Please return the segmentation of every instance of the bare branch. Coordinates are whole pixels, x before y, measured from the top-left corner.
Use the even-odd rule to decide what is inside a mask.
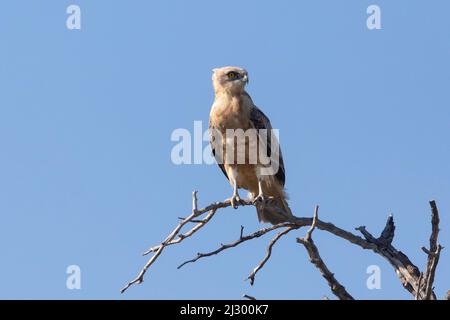
[[[206,225],[206,223],[210,221],[211,219],[215,214],[217,210],[218,209],[212,209],[205,217],[204,219],[200,220],[190,220],[187,222],[191,222],[198,221],[196,225],[184,234],[180,234],[179,233],[178,238],[175,239],[175,238],[168,242],[164,244],[165,247],[182,242],[186,238],[190,237],[199,230]],[[150,254],[150,253],[158,251],[159,249],[163,244],[159,244],[161,245],[155,246],[153,247],[143,253],[144,256]]]
[[[173,239],[165,244],[165,246],[176,244],[182,242],[186,238],[191,236],[200,229],[208,222],[209,222],[214,215],[218,209],[228,207],[232,205],[229,199],[222,202],[218,202],[211,204],[206,207],[201,209],[197,209],[197,202],[198,204],[197,195],[197,191],[193,191],[192,199],[193,207],[191,215],[186,218],[181,218],[183,223],[187,218],[188,222],[195,222],[199,223],[190,230],[184,234],[179,235],[179,238]],[[158,251],[161,245],[162,244],[152,247],[143,253],[143,255],[147,255],[150,253]],[[252,201],[248,200],[242,200],[236,204],[242,206],[246,206],[253,205]],[[202,215],[207,212],[210,212],[204,219],[200,220],[193,219]],[[180,226],[178,224],[177,228]],[[183,227],[185,223],[184,222]]]
[[[389,216],[384,229],[383,230],[378,240],[379,241],[385,245],[390,245],[392,242],[394,238],[395,232],[395,226],[393,218],[393,214],[389,215]]]
[[[311,239],[312,234],[316,227],[318,222],[318,212],[319,206],[316,206],[314,211],[313,220],[311,226],[307,232],[305,238],[306,241],[310,241]]]
[[[197,214],[198,208],[198,202],[197,195],[198,191],[194,191],[192,194],[192,214]]]
[[[326,231],[336,236],[344,239],[354,244],[359,246],[364,249],[374,250],[378,247],[376,245],[352,233],[335,226],[334,224],[328,222],[324,222],[318,219],[316,227],[321,230]],[[313,218],[296,218],[296,224],[303,226],[310,226],[313,222]]]
[[[224,208],[230,206],[231,204],[230,200],[225,200],[227,201],[212,204],[200,210],[197,209],[197,192],[194,190],[192,197],[193,208],[192,213],[178,224],[175,228],[160,245],[149,249],[148,251],[144,252],[144,255],[154,251],[154,254],[147,262],[136,277],[120,290],[122,294],[131,286],[135,284],[139,284],[143,282],[144,276],[150,266],[155,262],[166,247],[182,241],[186,238],[191,236],[208,222],[219,208]],[[194,219],[202,215],[207,212],[210,212],[207,216],[193,228],[185,234],[181,234],[176,240],[175,238],[183,227]],[[242,206],[253,204],[248,200],[246,201],[242,201],[238,204]]]
[[[430,255],[431,259],[431,264],[429,269],[427,268],[426,274],[427,272],[425,291],[425,299],[428,300],[436,300],[436,296],[433,292],[434,288],[433,285],[435,276],[435,272],[439,261],[440,254],[442,247],[442,246],[438,244],[436,251],[434,254]]]
[[[438,209],[434,200],[430,201],[431,213],[431,217],[432,231],[430,237],[430,248],[428,249],[422,246],[422,250],[428,254],[427,266],[424,278],[425,278],[424,297],[425,300],[436,300],[436,296],[433,292],[433,285],[435,276],[435,272],[438,264],[442,247],[438,244],[439,226],[439,222],[440,222]]]
[[[253,285],[255,280],[255,277],[258,271],[261,270],[268,260],[270,259],[273,247],[277,242],[278,240],[287,234],[291,231],[300,228],[296,226],[289,226],[291,227],[287,227],[284,231],[279,232],[270,242],[267,248],[267,252],[265,257],[263,259],[254,269],[248,277],[247,279],[250,280],[250,284]]]
[[[198,253],[196,257],[190,260],[187,260],[177,267],[179,269],[186,265],[186,264],[193,263],[203,258],[208,257],[219,254],[221,252],[228,249],[233,248],[245,242],[253,239],[258,238],[276,229],[284,227],[298,227],[294,224],[288,222],[286,223],[282,223],[266,228],[257,231],[251,234],[246,236],[240,235],[239,239],[229,244],[223,244],[217,249],[213,251],[205,253]]]
[[[420,296],[419,294],[421,290],[422,286],[423,273],[420,273],[420,276],[419,276],[417,288],[415,296],[415,300],[419,300]]]
[[[405,254],[394,247],[383,237],[383,233],[379,238],[375,238],[371,233],[367,231],[365,227],[362,226],[355,229],[362,233],[368,243],[375,245],[376,246],[372,250],[384,258],[394,267],[395,271],[405,289],[407,290],[415,297],[417,296],[419,289],[419,282],[420,272],[418,267],[414,265],[411,261]],[[392,215],[390,215],[387,220],[384,230],[391,229],[393,233],[395,228]],[[423,299],[424,295],[423,291],[419,293],[418,299]]]
[[[203,223],[203,220],[193,219],[189,221],[192,223]],[[184,217],[178,217],[179,220],[183,220],[186,218]]]
[[[220,248],[207,253],[199,253],[196,258],[186,261],[177,268],[181,268],[188,263],[195,262],[199,259],[217,254],[223,251],[237,246],[244,242],[257,238],[280,228],[285,228],[274,237],[269,243],[265,257],[249,276],[250,282],[254,283],[256,273],[270,260],[272,250],[278,240],[292,230],[305,226],[311,226],[304,239],[297,240],[301,243],[305,242],[308,253],[315,259],[314,264],[318,263],[324,276],[332,283],[337,282],[333,275],[326,267],[321,259],[317,248],[311,238],[312,233],[316,228],[330,233],[362,248],[370,250],[386,259],[394,268],[404,287],[417,299],[436,298],[433,289],[434,275],[442,247],[437,242],[439,218],[438,211],[435,203],[431,200],[432,214],[432,233],[430,237],[430,250],[422,248],[428,255],[427,271],[422,276],[419,270],[406,255],[392,246],[395,230],[392,214],[388,218],[380,237],[376,238],[363,226],[355,229],[360,231],[364,238],[342,229],[331,223],[318,220],[317,207],[313,218],[296,217],[291,221],[264,228],[246,236],[242,235],[245,228],[241,227],[239,239],[229,244],[221,244]],[[175,228],[162,243],[147,250],[144,254],[153,253],[136,278],[128,283],[120,292],[124,293],[130,286],[143,282],[145,273],[158,258],[166,247],[172,245],[180,243],[185,239],[191,237],[209,222],[219,209],[231,206],[230,200],[213,203],[201,209],[198,209],[197,191],[192,196],[192,211],[190,215],[182,219]],[[236,204],[240,206],[253,205],[252,200],[242,200]],[[184,233],[180,233],[184,226],[191,223],[196,223],[193,227]],[[338,286],[334,289],[339,291],[342,297],[346,296],[345,288]],[[347,299],[351,297],[348,293]],[[200,219],[206,213],[208,214]]]
[[[432,252],[436,252],[438,247],[439,224],[440,222],[439,214],[437,206],[434,200],[429,201],[432,213],[432,221],[431,219],[432,227],[432,232],[430,236],[430,249],[428,249]]]
[[[318,219],[318,206],[316,206],[314,214],[313,222],[310,229],[307,232],[305,238],[297,238],[297,242],[303,244],[309,254],[310,260],[319,270],[321,274],[327,281],[333,293],[341,300],[354,300],[352,296],[347,292],[344,286],[342,286],[325,264],[320,255],[317,247],[312,239],[312,234],[315,229],[317,225]]]

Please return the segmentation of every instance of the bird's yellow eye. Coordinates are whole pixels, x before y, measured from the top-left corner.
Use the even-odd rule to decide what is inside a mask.
[[[236,72],[230,72],[227,74],[228,78],[228,79],[233,80],[237,78],[238,76]]]

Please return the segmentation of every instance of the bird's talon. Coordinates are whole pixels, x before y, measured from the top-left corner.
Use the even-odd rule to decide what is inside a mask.
[[[259,203],[257,202],[264,203],[266,202],[266,197],[265,199],[264,195],[261,194],[259,195],[258,196],[254,198],[253,203],[254,204]]]
[[[242,203],[242,202],[241,198],[237,195],[233,195],[230,199],[231,205],[234,209],[237,209],[238,208],[238,204]]]

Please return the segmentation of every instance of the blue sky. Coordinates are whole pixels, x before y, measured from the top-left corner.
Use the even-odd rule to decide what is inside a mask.
[[[0,247],[1,253],[0,298],[115,299],[240,299],[243,293],[262,299],[320,299],[325,295],[333,297],[326,283],[309,261],[304,248],[295,243],[295,237],[304,234],[304,229],[285,238],[275,247],[272,259],[258,275],[254,288],[243,280],[264,256],[270,236],[177,270],[178,263],[237,238],[241,224],[250,232],[260,227],[253,208],[223,209],[210,225],[184,244],[169,248],[149,272],[145,282],[120,296],[119,289],[138,272],[146,260],[139,255],[150,245],[158,244],[177,223],[177,218],[190,212],[192,190],[199,190],[200,206],[229,197],[232,190],[218,168],[210,165],[174,165],[170,160],[172,130],[179,128],[193,129],[194,120],[207,122],[212,101],[211,68],[232,64],[247,68],[250,76],[248,91],[280,131],[291,207],[298,216],[311,216],[315,205],[320,204],[320,217],[350,231],[361,224],[377,235],[391,211],[398,225],[394,245],[404,252],[423,270],[427,258],[419,248],[428,244],[430,225],[429,199],[436,199],[441,213],[441,244],[449,246],[450,181],[449,34],[449,1],[259,1],[21,1],[3,2],[0,14]],[[320,231],[313,234],[326,263],[354,297],[366,299],[410,299],[389,264],[379,257]],[[436,278],[436,292],[441,298],[450,287],[444,271],[450,269],[450,256],[444,248]],[[366,27],[366,8],[372,3],[381,7],[382,30],[370,30]],[[81,6],[82,30],[66,29],[66,8],[71,4]],[[66,289],[66,267],[77,264],[81,269],[81,290]],[[368,290],[366,267],[377,264],[381,270],[381,290]]]

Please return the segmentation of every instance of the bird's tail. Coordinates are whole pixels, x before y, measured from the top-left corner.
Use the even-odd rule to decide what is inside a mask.
[[[295,219],[287,202],[285,195],[277,197],[271,197],[266,199],[264,203],[256,203],[256,208],[259,222],[267,222],[273,224],[273,225],[285,222],[294,222]]]

